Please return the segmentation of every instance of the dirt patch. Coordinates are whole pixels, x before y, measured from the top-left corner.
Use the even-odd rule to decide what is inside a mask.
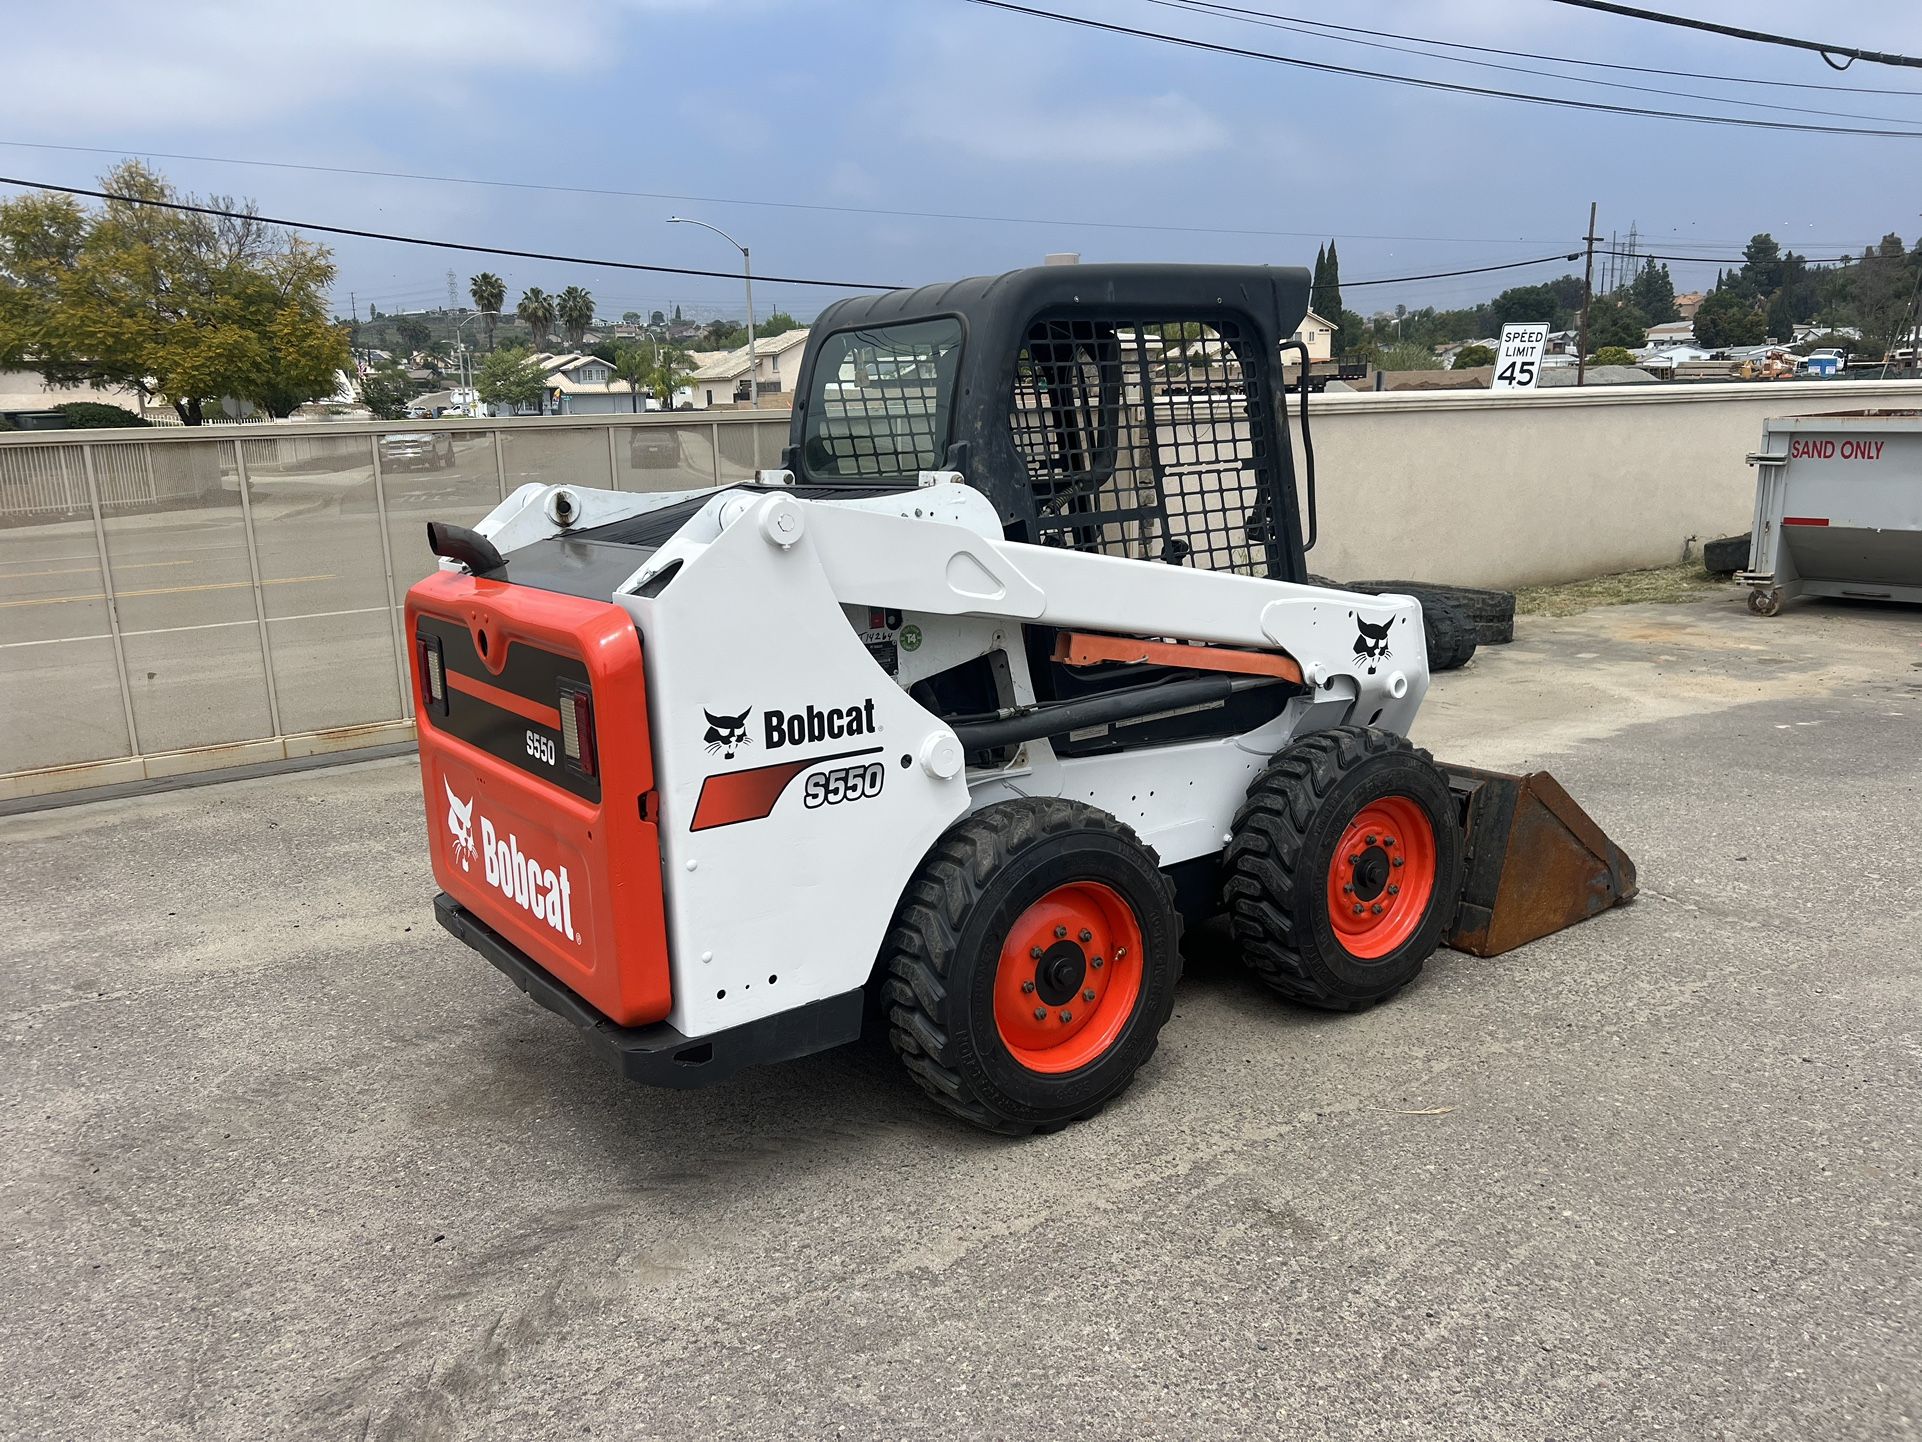
[[[1559,585],[1519,588],[1516,593],[1517,614],[1568,617],[1597,607],[1635,603],[1658,603],[1713,599],[1739,589],[1731,582],[1704,572],[1696,561],[1666,567],[1617,573]]]

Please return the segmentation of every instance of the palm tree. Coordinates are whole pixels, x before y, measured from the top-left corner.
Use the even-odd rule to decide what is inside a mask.
[[[483,272],[470,278],[470,294],[478,311],[483,313],[483,325],[488,351],[493,349],[498,315],[503,309],[506,293],[504,283],[500,277],[490,272]]]
[[[647,348],[637,345],[622,346],[616,351],[612,369],[613,377],[630,384],[633,413],[639,413],[642,408],[642,390],[651,383],[654,369],[654,358]]]
[[[577,286],[570,285],[556,298],[555,311],[570,347],[577,349],[583,344],[585,331],[593,324],[595,314],[592,295]]]
[[[555,299],[536,287],[531,287],[524,292],[516,308],[516,316],[528,326],[532,337],[533,348],[538,351],[544,349],[556,317]]]
[[[673,410],[675,394],[692,381],[692,372],[685,352],[673,347],[658,346],[648,380],[649,388],[660,403],[662,410]]]

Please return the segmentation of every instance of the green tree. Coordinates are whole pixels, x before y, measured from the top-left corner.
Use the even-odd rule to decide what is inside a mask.
[[[415,316],[405,315],[398,318],[395,323],[395,332],[402,348],[410,354],[426,350],[432,338],[432,333],[427,324]]]
[[[555,299],[554,310],[569,347],[578,350],[584,341],[585,333],[593,324],[595,316],[593,299],[590,293],[577,286],[570,285]]]
[[[500,313],[504,310],[506,298],[505,284],[499,276],[490,272],[482,272],[470,278],[470,295],[477,309],[481,312],[486,347],[490,352],[494,347],[495,335]]]
[[[692,371],[684,352],[672,346],[656,347],[656,353],[648,381],[649,388],[663,410],[673,410],[675,393],[692,382]]]
[[[761,337],[773,337],[802,328],[800,323],[790,314],[782,310],[775,310],[757,323],[757,335]]]
[[[683,319],[682,312],[680,305],[676,304],[674,308],[673,317],[673,322],[677,324],[682,323]]]
[[[1379,369],[1386,371],[1426,371],[1443,369],[1443,362],[1426,346],[1411,342],[1400,342],[1382,348],[1377,363]]]
[[[1464,346],[1456,352],[1452,364],[1452,368],[1458,369],[1491,366],[1496,362],[1496,352],[1490,347],[1484,344],[1477,343]]]
[[[1318,315],[1332,322],[1338,322],[1343,306],[1340,289],[1339,264],[1336,244],[1332,239],[1327,245],[1325,255],[1317,262],[1317,278],[1311,288],[1311,307]]]
[[[1628,287],[1628,301],[1653,325],[1668,323],[1679,318],[1672,279],[1666,265],[1649,259]]]
[[[657,309],[650,313],[648,324],[654,327],[663,327],[667,322],[663,311]]]
[[[704,347],[711,350],[734,349],[746,346],[747,333],[744,326],[726,320],[715,320],[703,327],[702,336]]]
[[[516,317],[528,326],[532,339],[533,348],[538,351],[544,350],[557,316],[555,299],[537,287],[531,287],[524,292],[516,308]]]
[[[89,383],[129,388],[172,404],[185,424],[200,424],[207,402],[234,396],[282,417],[307,400],[330,394],[351,358],[344,331],[330,321],[324,301],[336,273],[327,250],[259,219],[252,203],[215,195],[206,203],[221,216],[163,208],[164,204],[199,204],[138,162],[124,162],[101,179],[110,200],[90,211],[71,199],[30,195],[0,202],[0,360],[31,361],[55,384]]]
[[[652,346],[630,344],[618,347],[613,360],[613,376],[630,385],[632,412],[639,413],[642,409],[642,392],[650,383],[654,362]]]
[[[1782,285],[1782,255],[1779,244],[1767,233],[1758,233],[1751,238],[1744,250],[1744,264],[1740,273],[1751,292],[1758,297],[1772,296]]]
[[[361,401],[376,419],[390,420],[403,418],[413,394],[412,383],[404,370],[391,361],[371,370],[360,381],[358,387]]]
[[[1862,334],[1862,352],[1871,357],[1886,355],[1897,343],[1898,337],[1910,320],[1912,300],[1916,292],[1917,276],[1910,268],[1900,237],[1892,233],[1885,235],[1878,246],[1865,249],[1862,259],[1847,268],[1846,313]]]
[[[494,405],[544,408],[546,396],[546,372],[525,348],[511,347],[490,354],[483,362],[476,376],[476,389],[481,400]]]
[[[1553,283],[1510,288],[1497,296],[1491,303],[1491,330],[1498,330],[1501,326],[1513,323],[1543,323],[1554,329],[1567,329],[1574,318],[1574,308],[1566,304],[1566,298]],[[1579,289],[1575,302],[1579,306]]]
[[[1634,366],[1638,363],[1630,350],[1620,346],[1602,346],[1593,356],[1591,362],[1595,366]]]
[[[1336,334],[1334,338],[1335,353],[1341,357],[1360,360],[1370,359],[1375,351],[1368,320],[1357,312],[1342,309],[1334,316],[1324,316],[1336,324]]]
[[[1647,336],[1647,321],[1641,312],[1632,305],[1609,296],[1595,302],[1591,308],[1587,341],[1592,350],[1606,347],[1633,348],[1645,345]]]
[[[640,312],[632,310],[623,312],[622,319],[623,323],[629,325],[637,325],[643,320]],[[657,317],[660,312],[656,312]]]
[[[1699,344],[1712,350],[1760,344],[1766,337],[1767,321],[1752,299],[1732,284],[1725,284],[1705,297],[1694,318],[1694,333]]]
[[[65,417],[69,429],[120,428],[149,427],[151,423],[133,411],[117,405],[91,402],[69,402],[52,407]]]

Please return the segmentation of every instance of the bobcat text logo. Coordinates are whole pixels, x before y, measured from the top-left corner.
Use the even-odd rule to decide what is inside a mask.
[[[750,741],[745,724],[752,707],[736,715],[719,715],[704,709],[707,725],[704,741],[710,753],[721,751],[725,760],[733,760],[738,749]]]
[[[1366,660],[1368,674],[1376,674],[1376,662],[1388,658],[1391,653],[1388,644],[1388,638],[1393,623],[1392,619],[1379,625],[1373,625],[1357,617],[1358,634],[1353,649],[1357,665]]]
[[[473,833],[473,800],[463,801],[452,791],[451,786],[444,778],[443,783],[449,802],[447,821],[453,855],[464,871],[471,871],[476,849]]]
[[[799,712],[785,713],[777,709],[764,711],[765,744],[768,750],[852,736],[873,735],[876,729],[873,698],[845,707],[818,708],[811,705]]]
[[[571,919],[571,884],[567,867],[546,868],[536,856],[521,851],[516,834],[510,833],[504,841],[499,838],[491,821],[484,816],[480,818],[481,844],[487,882],[500,890],[502,894],[570,940],[579,940]]]

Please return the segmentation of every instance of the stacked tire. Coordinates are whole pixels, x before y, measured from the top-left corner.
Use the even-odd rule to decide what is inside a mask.
[[[1479,644],[1506,644],[1513,640],[1514,596],[1512,592],[1394,580],[1373,580],[1342,583],[1310,575],[1310,584],[1367,594],[1400,594],[1413,596],[1421,603],[1430,672],[1458,669],[1472,659]]]

